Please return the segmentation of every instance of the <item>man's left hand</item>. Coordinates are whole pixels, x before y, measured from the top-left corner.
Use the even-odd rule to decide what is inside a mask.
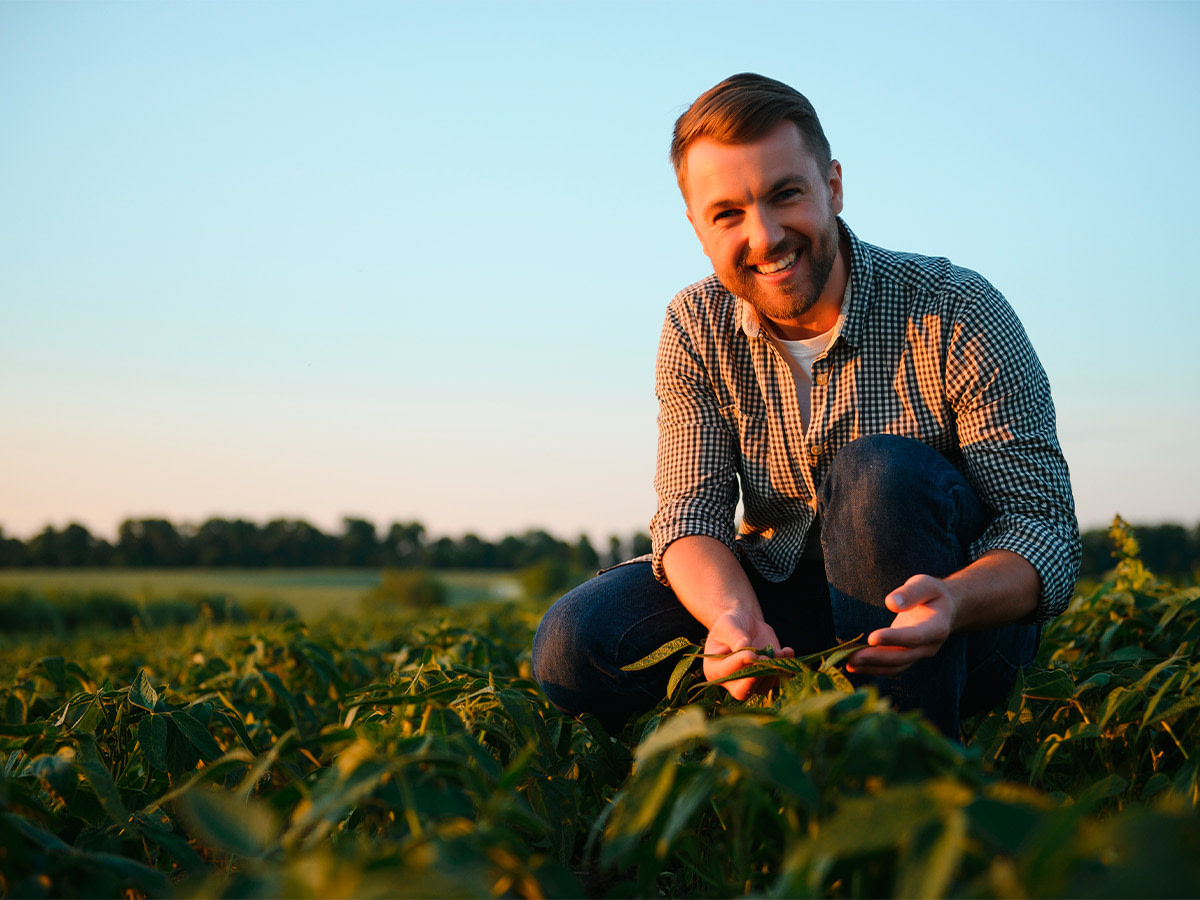
[[[872,631],[867,638],[868,647],[855,652],[847,661],[847,670],[859,674],[878,676],[898,675],[919,660],[933,656],[953,632],[960,601],[957,595],[945,581],[926,575],[915,575],[885,597],[885,606],[897,615],[889,627]]]

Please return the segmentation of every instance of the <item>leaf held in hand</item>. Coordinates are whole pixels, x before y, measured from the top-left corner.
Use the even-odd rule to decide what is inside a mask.
[[[689,648],[694,652],[700,649],[697,645],[691,642],[685,637],[679,637],[663,645],[638,661],[622,667],[622,671],[634,671],[648,668],[672,656],[681,651]]]

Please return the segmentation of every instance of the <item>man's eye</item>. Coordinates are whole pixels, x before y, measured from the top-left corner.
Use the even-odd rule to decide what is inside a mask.
[[[802,192],[798,189],[786,189],[781,191],[776,195],[778,200],[784,201],[792,199],[799,196]]]
[[[724,219],[731,218],[739,212],[734,209],[727,209],[719,212],[712,217],[714,222]]]

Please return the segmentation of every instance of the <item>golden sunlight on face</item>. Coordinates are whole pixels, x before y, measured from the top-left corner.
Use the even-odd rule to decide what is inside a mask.
[[[757,141],[745,144],[728,144],[702,137],[686,151],[684,186],[688,217],[719,279],[731,292],[750,303],[767,319],[807,331],[827,321],[839,309],[845,278],[829,281],[839,257],[839,236],[836,217],[842,210],[841,166],[835,160],[824,174],[794,123],[785,120]]]

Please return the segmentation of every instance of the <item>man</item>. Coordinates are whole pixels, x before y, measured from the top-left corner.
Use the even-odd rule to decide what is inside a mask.
[[[669,306],[658,353],[659,440],[652,556],[608,570],[561,598],[544,618],[534,642],[534,673],[553,703],[569,713],[593,712],[611,729],[661,700],[667,671],[620,669],[681,634],[726,657],[704,660],[709,680],[736,673],[770,647],[783,656],[816,651],[864,634],[868,645],[848,658],[847,670],[856,684],[875,682],[901,709],[920,708],[947,734],[957,738],[960,717],[1002,702],[1017,673],[1035,655],[1040,624],[1066,608],[1078,569],[1081,548],[1067,468],[1058,445],[1048,380],[1005,298],[979,275],[941,259],[887,251],[860,241],[842,221],[842,174],[810,103],[792,88],[759,75],[730,77],[701,96],[676,122],[670,155],[691,223],[715,274],[679,293]],[[737,700],[763,688],[762,679],[742,678],[725,683]],[[740,487],[745,513],[735,535],[733,522]]]

